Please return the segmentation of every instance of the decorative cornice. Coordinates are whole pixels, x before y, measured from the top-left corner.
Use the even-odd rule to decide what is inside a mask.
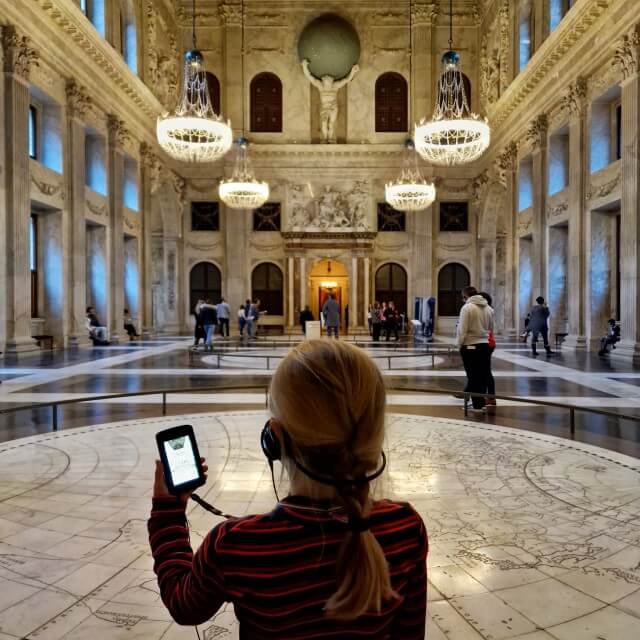
[[[539,149],[546,141],[548,129],[548,116],[544,113],[537,116],[530,124],[525,133],[525,137],[528,143],[535,149]]]
[[[640,26],[636,25],[628,34],[622,36],[617,42],[612,63],[625,81],[627,79],[640,70]]]
[[[238,4],[230,4],[224,3],[219,6],[219,14],[220,18],[224,23],[226,25],[242,25],[242,6]]]
[[[573,117],[581,115],[586,107],[587,103],[588,86],[585,77],[579,76],[573,84],[568,87],[561,99],[561,110]]]
[[[73,78],[67,82],[66,86],[67,106],[69,114],[73,117],[84,118],[90,110],[92,105],[91,99],[84,89],[79,86]]]
[[[20,36],[13,25],[7,25],[2,27],[2,44],[4,55],[4,71],[8,73],[12,73],[21,78],[27,80],[29,76],[29,71],[32,66],[39,66],[39,56],[35,49],[31,48],[31,39],[27,36]]]

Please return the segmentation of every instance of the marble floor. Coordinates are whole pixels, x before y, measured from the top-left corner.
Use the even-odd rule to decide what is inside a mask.
[[[378,494],[410,500],[425,519],[430,537],[428,627],[428,640],[629,640],[640,637],[640,460],[562,438],[484,423],[390,412],[387,442],[389,468],[375,488]],[[193,629],[175,626],[160,601],[147,543],[146,520],[149,510],[156,431],[184,422],[192,423],[211,470],[208,484],[200,493],[219,508],[239,515],[271,509],[275,503],[268,467],[257,444],[265,410],[241,410],[129,420],[41,434],[0,444],[0,640],[23,638],[43,640],[127,639],[174,640],[197,637]],[[239,630],[229,607],[199,629],[202,638],[237,639]],[[218,520],[194,505],[188,510],[194,546]]]

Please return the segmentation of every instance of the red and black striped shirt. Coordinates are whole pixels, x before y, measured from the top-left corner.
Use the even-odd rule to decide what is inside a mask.
[[[336,590],[335,570],[337,554],[347,529],[343,514],[299,497],[288,497],[270,513],[224,521],[208,534],[194,555],[190,545],[184,507],[176,498],[154,498],[148,526],[152,551],[162,599],[176,622],[185,625],[201,624],[210,619],[225,602],[232,602],[240,625],[240,637],[253,640],[284,639],[339,638],[343,640],[359,638],[423,640],[425,635],[427,534],[422,520],[410,505],[383,500],[374,503],[371,513],[371,530],[382,547],[389,565],[392,587],[401,597],[386,603],[380,613],[367,614],[352,622],[338,622],[327,617],[322,608]]]

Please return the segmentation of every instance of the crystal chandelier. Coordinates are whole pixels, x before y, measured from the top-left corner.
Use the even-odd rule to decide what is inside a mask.
[[[256,209],[262,206],[267,200],[269,196],[269,183],[258,181],[254,175],[248,151],[248,141],[244,136],[244,117],[243,120],[243,136],[236,141],[236,159],[231,179],[221,179],[219,186],[219,197],[227,206],[233,209]],[[242,91],[242,103],[245,104],[244,95],[244,0],[241,5],[242,15],[242,34],[241,38],[242,46],[242,69],[241,73]]]
[[[202,54],[196,47],[195,20],[195,0],[193,0],[193,50],[186,51],[181,98],[174,112],[159,116],[157,122],[157,138],[160,145],[170,156],[177,160],[196,163],[212,162],[220,158],[230,149],[232,142],[232,132],[229,121],[225,122],[222,116],[214,113],[208,89]]]
[[[248,152],[248,141],[244,138],[239,138],[236,142],[236,158],[233,173],[231,179],[221,179],[219,186],[219,197],[229,207],[235,209],[257,209],[265,203],[269,196],[269,185],[265,182],[259,182],[254,176]]]
[[[450,0],[450,28],[449,49],[442,57],[443,68],[438,87],[438,94],[432,120],[423,119],[416,125],[414,134],[416,149],[423,158],[433,164],[448,166],[466,164],[479,158],[488,148],[490,141],[490,128],[488,122],[470,111],[462,74],[459,68],[460,58],[459,54],[453,50],[452,0]]]
[[[412,140],[407,140],[405,144],[403,167],[399,177],[395,181],[385,184],[385,199],[388,204],[398,211],[422,211],[432,204],[435,199],[436,191],[434,184],[429,182],[423,177],[418,165],[414,144]]]

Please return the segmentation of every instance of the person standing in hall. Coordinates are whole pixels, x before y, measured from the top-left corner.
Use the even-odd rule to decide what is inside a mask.
[[[543,342],[546,353],[550,355],[554,353],[550,347],[548,337],[548,320],[550,315],[550,311],[543,297],[539,296],[536,300],[536,305],[530,310],[530,321],[528,327],[532,334],[532,353],[535,358],[538,355],[537,350],[537,344],[538,334],[542,335]]]
[[[385,330],[386,334],[386,341],[389,341],[392,330],[395,336],[395,341],[398,341],[398,327],[399,315],[393,301],[389,301],[389,302],[383,313],[384,317]]]
[[[494,313],[483,296],[479,295],[475,287],[465,287],[462,292],[464,304],[460,312],[456,333],[456,345],[460,351],[468,381],[464,392],[475,394],[472,398],[473,413],[482,413],[485,406],[485,400],[483,396],[487,393],[490,364],[489,333],[494,330]]]
[[[244,318],[244,325],[247,330],[247,335],[249,338],[253,337],[253,321],[255,310],[254,306],[252,304],[250,299],[246,299],[243,310]]]
[[[306,322],[315,320],[313,314],[308,305],[307,304],[301,312],[300,311],[299,319],[303,335],[306,335]]]
[[[324,317],[327,334],[327,337],[331,337],[332,333],[337,340],[339,338],[340,310],[340,306],[332,292],[325,302],[322,309],[322,313]]]
[[[213,351],[213,339],[217,322],[216,309],[208,298],[200,308],[200,316],[206,334],[205,345],[205,350]]]
[[[224,339],[225,335],[225,329],[226,331],[226,337],[229,338],[229,329],[230,309],[229,304],[222,297],[220,301],[216,307],[216,311],[220,334]]]
[[[378,343],[380,340],[383,319],[381,307],[379,302],[375,301],[371,309],[372,337],[374,342]]]
[[[200,314],[200,309],[203,304],[205,300],[199,299],[195,307],[194,306],[193,314],[195,319],[194,338],[194,347],[198,346],[201,339],[205,342],[206,340],[206,333],[203,326]]]
[[[239,330],[240,336],[243,336],[244,330],[246,324],[245,305],[241,304],[238,311],[238,318]]]

